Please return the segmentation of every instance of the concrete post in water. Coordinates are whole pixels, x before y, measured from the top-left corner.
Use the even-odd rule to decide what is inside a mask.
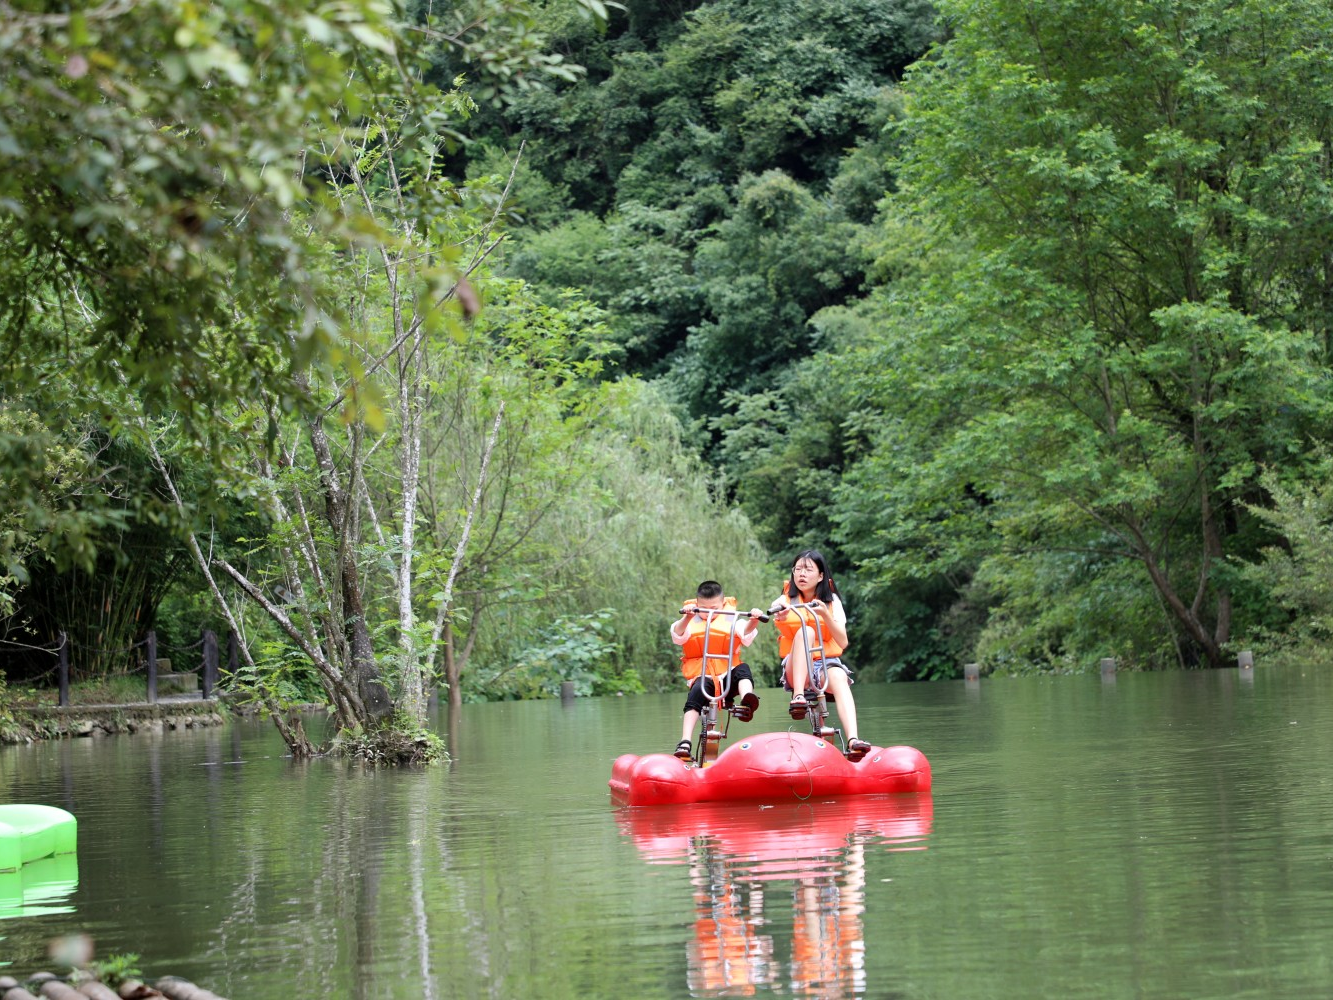
[[[575,699],[575,684],[571,681],[563,681],[561,684],[561,699],[562,703],[568,703]]]
[[[1238,667],[1243,671],[1252,670],[1254,665],[1253,660],[1253,653],[1249,649],[1238,653]]]
[[[970,683],[979,682],[979,663],[965,663],[964,670],[965,680]]]
[[[1100,670],[1103,677],[1109,675],[1114,676],[1117,669],[1117,660],[1113,657],[1101,658],[1100,665]]]
[[[157,702],[157,674],[158,670],[157,653],[157,642],[155,630],[150,630],[147,635],[146,644],[147,672],[147,701],[152,704]]]
[[[59,687],[58,704],[66,708],[69,704],[69,642],[67,634],[62,631],[59,635],[58,670],[58,683]]]
[[[210,630],[205,630],[203,634],[203,657],[201,693],[204,700],[210,698],[218,677],[218,670],[219,654],[216,634]]]

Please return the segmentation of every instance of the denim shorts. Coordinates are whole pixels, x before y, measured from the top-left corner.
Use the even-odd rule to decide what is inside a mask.
[[[852,669],[843,663],[839,657],[830,657],[825,659],[816,659],[811,665],[810,675],[807,679],[807,687],[821,688],[826,686],[826,667],[832,666],[841,668],[847,676],[849,685],[855,681]],[[782,689],[792,691],[787,674],[787,665],[790,655],[782,660]]]

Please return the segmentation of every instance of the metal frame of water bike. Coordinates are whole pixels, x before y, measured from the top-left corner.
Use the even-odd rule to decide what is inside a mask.
[[[799,602],[790,604],[776,604],[769,609],[769,614],[774,617],[783,611],[796,611],[805,625],[805,616],[798,613],[802,610],[809,610],[813,623],[817,644],[811,649],[805,628],[798,630],[807,655],[809,669],[803,694],[808,702],[807,717],[811,722],[812,734],[817,738],[826,740],[835,736],[845,755],[847,751],[847,744],[841,729],[827,725],[829,712],[826,695],[829,675],[827,665],[822,671],[823,685],[813,686],[815,659],[824,660],[824,642],[822,621],[814,602]],[[821,607],[827,607],[826,603],[818,602]]]
[[[707,704],[701,715],[699,732],[691,759],[697,766],[702,767],[716,759],[721,741],[726,738],[731,716],[735,713],[735,706],[727,707],[723,704],[731,690],[731,665],[735,650],[737,626],[741,620],[754,618],[762,623],[770,620],[764,613],[756,616],[750,612],[731,609],[712,609],[687,606],[681,609],[681,614],[691,613],[704,618],[705,632],[703,658],[701,666],[701,689]],[[709,652],[708,635],[713,618],[724,615],[732,618],[728,637],[728,647],[726,654]],[[702,682],[709,677],[708,664],[709,659],[723,659],[727,668],[712,684]],[[728,716],[720,730],[717,725],[720,705]]]

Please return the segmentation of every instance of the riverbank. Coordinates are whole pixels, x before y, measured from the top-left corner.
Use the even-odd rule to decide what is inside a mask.
[[[223,725],[225,706],[216,699],[181,696],[174,696],[151,703],[147,702],[58,706],[19,705],[11,708],[11,723],[0,728],[0,743],[23,744],[49,739],[80,738],[144,732],[153,733]]]

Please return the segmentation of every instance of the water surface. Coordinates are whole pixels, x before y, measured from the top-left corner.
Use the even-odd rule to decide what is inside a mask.
[[[335,762],[294,763],[266,723],[233,722],[220,729],[79,740],[0,750],[0,800],[56,804],[79,817],[81,842],[69,890],[41,906],[7,910],[0,876],[0,960],[26,972],[42,966],[47,939],[77,929],[92,933],[100,956],[137,951],[146,974],[179,974],[234,1000],[300,997],[671,997],[742,995],[900,998],[1300,998],[1327,995],[1333,958],[1333,677],[1314,670],[1258,668],[1251,681],[1232,671],[943,683],[857,686],[863,736],[919,747],[934,765],[931,795],[681,808],[615,809],[606,795],[611,761],[622,752],[668,751],[678,737],[679,696],[468,706],[447,730],[455,764],[418,771],[369,771]],[[732,733],[785,729],[779,692],[767,691],[757,721]]]

